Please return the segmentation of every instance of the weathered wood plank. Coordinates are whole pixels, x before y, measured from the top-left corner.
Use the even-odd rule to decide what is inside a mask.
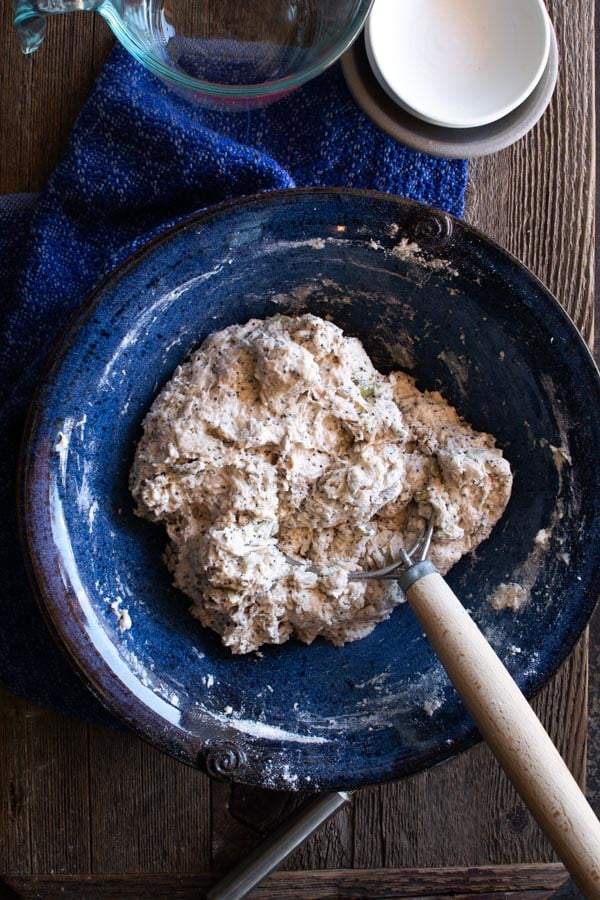
[[[216,871],[225,872],[229,870],[255,846],[261,840],[261,835],[247,826],[238,822],[230,813],[228,808],[231,790],[230,785],[225,783],[214,783],[211,788],[212,833],[211,837],[212,863],[211,868]]]
[[[88,725],[80,720],[59,716],[52,712],[34,708],[26,718],[27,730],[28,764],[27,776],[31,801],[30,808],[30,828],[31,866],[34,873],[54,872],[67,874],[90,870],[91,850],[89,781]]]
[[[90,867],[79,871],[97,872],[145,872],[211,870],[211,835],[210,786],[206,776],[162,754],[131,734],[119,733],[97,726],[90,726],[90,816],[93,838]]]
[[[0,872],[17,872],[26,875],[32,873],[30,838],[30,788],[28,776],[29,764],[29,750],[27,736],[27,717],[36,714],[35,707],[13,696],[0,688]]]
[[[317,869],[340,868],[352,866],[353,854],[353,811],[351,805],[344,807],[329,820],[314,834],[291,855],[284,865],[284,869]]]
[[[274,900],[318,900],[376,898],[478,897],[547,898],[564,883],[567,874],[560,864],[538,866],[534,865],[459,869],[414,869],[324,870],[308,872],[276,872],[250,894],[251,900]],[[159,874],[153,876],[134,876],[38,877],[33,878],[11,877],[6,883],[28,900],[54,900],[60,898],[135,898],[162,898],[168,900],[191,900],[200,896],[216,881],[213,875]]]
[[[500,153],[471,162],[466,219],[497,240],[532,269],[556,295],[571,315],[587,340],[591,342],[593,329],[593,281],[595,173],[594,47],[590,36],[594,34],[594,4],[585,2],[571,3],[552,0],[547,5],[559,39],[560,63],[557,87],[549,108],[534,129],[520,141]]]
[[[14,3],[2,3],[0,7],[0,32],[2,36],[3,64],[0,70],[0,193],[40,190],[58,161],[73,123],[86,97],[113,40],[107,25],[94,13],[82,13],[56,16],[48,23],[48,38],[41,48],[29,57],[22,56],[18,35],[12,25]]]

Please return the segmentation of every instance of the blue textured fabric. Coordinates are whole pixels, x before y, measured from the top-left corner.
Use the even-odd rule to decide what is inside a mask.
[[[352,101],[338,65],[273,106],[239,115],[197,109],[173,94],[117,46],[112,53],[74,127],[65,154],[33,208],[29,196],[6,200],[0,211],[0,262],[1,304],[0,381],[5,387],[0,406],[0,458],[4,475],[0,482],[0,564],[4,586],[0,598],[0,681],[10,689],[40,703],[95,720],[110,721],[53,644],[28,585],[17,539],[15,483],[20,435],[29,399],[51,348],[73,314],[97,282],[133,250],[166,227],[197,210],[234,197],[295,186],[336,185],[370,188],[416,199],[461,216],[467,175],[466,161],[441,159],[413,152],[381,133]]]

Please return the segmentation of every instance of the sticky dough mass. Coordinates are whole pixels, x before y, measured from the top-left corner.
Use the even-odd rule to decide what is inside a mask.
[[[293,635],[310,644],[319,634],[337,646],[366,636],[403,598],[395,582],[348,582],[349,571],[376,568],[398,558],[401,548],[411,546],[433,510],[436,524],[430,557],[442,573],[488,536],[508,503],[512,481],[510,467],[490,435],[474,431],[438,393],[420,393],[411,377],[396,371],[385,377],[375,369],[360,342],[313,314],[296,317],[279,316],[232,326],[210,336],[176,372],[154,402],[146,418],[131,473],[130,486],[140,515],[165,524],[169,538],[166,560],[177,586],[192,599],[191,614],[216,631],[233,653],[248,653],[266,643],[281,644]]]

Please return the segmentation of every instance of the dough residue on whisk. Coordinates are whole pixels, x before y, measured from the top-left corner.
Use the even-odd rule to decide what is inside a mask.
[[[410,546],[433,511],[436,525],[430,556],[442,574],[487,536],[509,502],[512,480],[510,468],[491,435],[475,432],[439,394],[418,391],[412,378],[398,371],[385,376],[375,369],[360,342],[331,323],[309,314],[296,317],[279,316],[232,326],[210,336],[174,374],[147,414],[129,481],[139,515],[165,524],[169,538],[166,560],[177,586],[193,600],[192,614],[222,636],[223,643],[235,653],[248,653],[265,643],[280,644],[293,635],[309,644],[319,635],[337,645],[366,636],[403,599],[395,582],[348,582],[349,571],[375,568],[398,558],[401,548]]]

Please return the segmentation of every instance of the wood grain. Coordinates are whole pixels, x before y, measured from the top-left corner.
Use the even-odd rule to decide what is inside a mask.
[[[0,69],[0,193],[40,191],[59,159],[75,119],[114,40],[106,24],[96,14],[84,13],[57,16],[48,23],[48,38],[39,51],[27,57],[22,56],[18,37],[12,26],[14,3],[0,3],[0,30],[3,64]]]
[[[0,872],[16,872],[29,875],[32,871],[30,837],[31,832],[30,813],[31,801],[28,776],[30,765],[28,743],[28,718],[38,712],[33,705],[18,701],[5,692],[0,694]]]
[[[90,813],[93,826],[93,847],[88,872],[144,872],[209,870],[211,866],[211,835],[210,786],[207,776],[195,771],[160,753],[142,741],[126,733],[117,733],[103,727],[89,726]]]
[[[538,124],[517,144],[497,154],[472,161],[470,165],[470,180],[465,218],[491,236],[529,266],[554,293],[575,321],[587,341],[592,345],[594,306],[593,298],[595,222],[595,119],[594,94],[594,3],[571,3],[553,0],[547,4],[559,43],[559,79],[550,106]]]
[[[428,870],[411,869],[327,870],[308,872],[276,872],[250,894],[251,900],[274,898],[278,900],[316,900],[372,898],[415,898],[450,897],[457,898],[478,896],[488,898],[547,898],[564,883],[567,874],[560,864],[501,867],[440,869]],[[163,898],[167,900],[197,900],[214,882],[214,877],[185,874],[172,875],[162,873],[153,877],[131,876],[127,878],[112,876],[79,878],[75,877],[36,877],[30,880],[12,876],[5,883],[25,898],[40,900],[55,900],[59,898],[138,898]]]
[[[37,710],[27,718],[28,782],[30,797],[30,822],[31,866],[33,872],[73,873],[88,870],[91,862],[91,827],[89,785],[88,729],[84,722],[55,715],[41,710]]]
[[[230,789],[160,755],[134,737],[61,717],[0,693],[0,871],[11,875],[7,882],[25,897],[193,897],[209,880],[194,874],[229,866],[260,838],[256,829],[235,819],[227,808]],[[438,867],[468,867],[469,891],[490,896],[546,896],[565,879],[562,867],[545,865],[516,869],[488,870],[476,891],[472,866],[547,862],[554,858],[551,849],[487,749],[480,745],[443,765],[398,783],[361,790],[347,809],[302,847],[288,862],[288,868],[320,870],[278,873],[255,897],[410,896],[463,896],[467,869],[439,874]],[[589,341],[593,333],[594,151],[593,58],[593,0],[551,0],[548,7],[557,31],[561,61],[558,87],[548,111],[532,132],[507,151],[471,162],[465,217],[523,260],[552,289]],[[0,29],[4,64],[0,69],[0,192],[36,191],[42,188],[65,146],[70,128],[114,39],[100,17],[87,13],[59,16],[50,22],[45,46],[31,58],[22,57],[12,25],[12,3],[0,4]],[[585,774],[587,639],[585,635],[551,683],[537,697],[533,705],[580,784]],[[272,799],[265,793],[264,807],[272,810]]]

